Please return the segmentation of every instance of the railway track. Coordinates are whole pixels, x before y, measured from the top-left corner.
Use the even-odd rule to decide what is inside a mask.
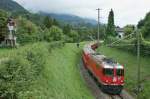
[[[81,59],[79,64],[77,65],[79,65],[80,73],[81,74],[84,81],[88,87],[91,91],[91,92],[93,95],[94,97],[95,95],[95,99],[135,99],[130,95],[129,95],[124,89],[120,95],[110,95],[105,93],[101,91],[100,87],[97,83],[89,73],[87,70],[87,68],[86,70],[82,61],[82,59]]]

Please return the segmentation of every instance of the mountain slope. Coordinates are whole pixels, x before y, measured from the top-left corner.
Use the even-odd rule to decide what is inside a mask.
[[[63,23],[68,24],[77,25],[78,27],[78,25],[82,26],[86,26],[84,25],[89,26],[96,25],[96,20],[86,18],[82,18],[78,16],[74,15],[66,14],[59,14],[44,12],[40,12],[36,15],[33,14],[28,12],[26,9],[16,2],[12,0],[0,0],[0,9],[6,10],[7,11],[13,13],[13,15],[17,16],[20,15],[25,16],[23,17],[29,16],[27,17],[33,16],[31,17],[35,16],[39,18],[42,16],[49,16],[56,19],[60,21],[60,23],[65,24]]]
[[[25,9],[20,5],[16,2],[12,0],[0,0],[0,9],[1,9],[11,12],[27,12],[27,10]]]
[[[96,20],[87,18],[82,18],[78,16],[69,14],[58,14],[52,13],[40,12],[40,14],[45,16],[49,16],[56,19],[65,23],[70,23],[74,25],[83,24],[88,24],[89,23],[93,25],[96,25],[97,21],[96,23]]]

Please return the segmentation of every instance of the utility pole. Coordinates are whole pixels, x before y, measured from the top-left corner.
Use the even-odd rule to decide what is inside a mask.
[[[137,76],[138,74],[137,80],[137,84],[138,90],[136,91],[138,91],[137,95],[137,99],[140,99],[140,90],[141,92],[140,88],[141,90],[140,79],[140,75],[141,77],[140,72],[140,67],[141,69],[140,64],[140,33],[138,32],[141,32],[137,30],[136,33],[137,31],[136,35],[137,33],[137,63],[138,69],[137,74],[138,72]]]
[[[99,8],[95,10],[98,10],[98,28],[97,37],[97,41],[99,44],[100,36],[100,10],[102,9]]]

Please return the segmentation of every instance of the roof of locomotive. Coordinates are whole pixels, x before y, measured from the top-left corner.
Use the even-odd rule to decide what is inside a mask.
[[[83,49],[85,53],[91,54],[96,52],[91,48],[91,45],[95,44],[93,43],[90,44],[86,45],[85,45],[84,49]]]
[[[103,64],[104,68],[114,68],[114,67],[119,69],[123,69],[123,66],[121,65],[117,62],[112,59],[108,58],[105,57],[107,56],[102,55],[99,53],[96,53],[92,54],[92,56],[96,61],[98,64]]]

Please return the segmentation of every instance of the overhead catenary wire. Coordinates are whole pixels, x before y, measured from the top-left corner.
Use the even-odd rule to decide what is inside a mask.
[[[106,46],[111,47],[124,46],[135,46],[135,44],[116,44],[114,45],[108,45]]]

